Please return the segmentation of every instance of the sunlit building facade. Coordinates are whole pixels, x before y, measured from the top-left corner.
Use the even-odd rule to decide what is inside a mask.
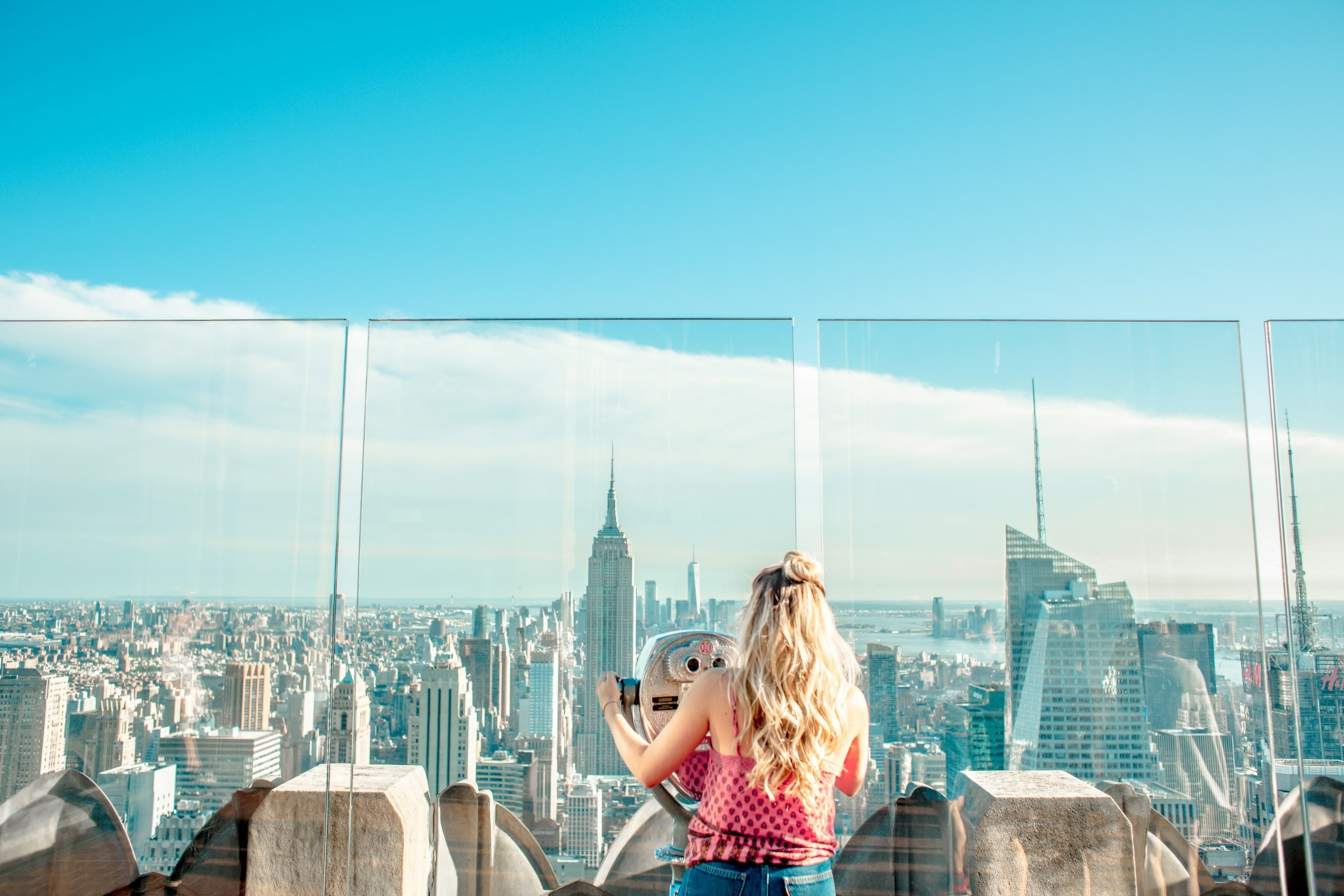
[[[593,696],[598,676],[608,671],[626,676],[633,667],[635,656],[635,596],[633,584],[633,563],[629,541],[618,523],[613,461],[604,524],[593,539],[585,595],[585,681],[582,692],[585,747],[576,757],[579,772],[583,774],[616,775],[627,773]]]

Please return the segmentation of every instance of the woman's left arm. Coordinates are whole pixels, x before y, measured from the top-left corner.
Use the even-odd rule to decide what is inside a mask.
[[[597,694],[604,716],[621,757],[634,776],[646,787],[653,787],[675,771],[704,739],[709,727],[709,705],[713,682],[719,680],[719,676],[711,674],[698,676],[684,694],[672,718],[651,743],[642,738],[633,728],[621,710],[618,679],[615,673],[605,673],[598,681]]]

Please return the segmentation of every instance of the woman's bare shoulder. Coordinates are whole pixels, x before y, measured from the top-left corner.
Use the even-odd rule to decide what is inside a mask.
[[[854,684],[847,684],[848,691],[844,698],[844,704],[847,710],[852,715],[859,714],[866,716],[868,712],[868,704],[865,696],[861,688]]]
[[[700,699],[712,700],[718,697],[726,698],[731,680],[731,670],[722,668],[711,668],[701,672],[690,685],[687,692],[688,696],[694,695]]]

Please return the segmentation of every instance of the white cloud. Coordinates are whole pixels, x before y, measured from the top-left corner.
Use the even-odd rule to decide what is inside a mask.
[[[563,590],[582,591],[590,539],[603,520],[608,447],[615,442],[621,523],[630,536],[638,581],[655,577],[664,595],[684,596],[685,568],[693,546],[701,563],[708,595],[740,599],[752,573],[794,544],[792,370],[786,361],[665,350],[546,326],[429,324],[377,326],[372,334],[360,592],[368,597],[552,598]],[[772,323],[774,336],[786,350],[790,336],[787,324]]]
[[[14,275],[0,279],[0,351],[0,440],[5,456],[0,468],[0,544],[4,544],[0,591],[3,596],[106,596],[122,594],[246,594],[317,600],[330,591],[342,340],[341,326],[265,320],[259,310],[236,302],[200,301],[191,295],[156,296],[144,291],[67,282],[48,276]],[[239,317],[202,323],[160,318]],[[25,316],[45,322],[12,322]]]
[[[637,578],[656,577],[664,594],[682,596],[686,557],[695,544],[709,594],[739,597],[751,572],[793,544],[795,481],[803,546],[823,546],[835,598],[1002,597],[1002,524],[1034,527],[1027,399],[986,390],[954,390],[872,373],[791,367],[785,361],[695,352],[694,326],[676,351],[548,327],[376,326],[373,335],[367,453],[362,445],[365,327],[350,330],[341,536],[342,588],[352,592],[360,536],[366,596],[537,597],[583,586],[589,538],[602,519],[607,445],[616,441],[622,522],[633,541]],[[335,431],[340,395],[340,327],[273,321],[252,305],[16,274],[0,278],[0,318],[245,318],[240,323],[0,324],[0,495],[9,511],[1,526],[0,593],[224,591],[318,599],[329,583],[335,507]],[[1239,420],[1145,412],[1113,402],[1042,398],[1041,414],[1049,540],[1095,566],[1103,578],[1128,580],[1139,598],[1251,598],[1253,587],[1244,439]],[[1315,595],[1330,598],[1344,586],[1339,544],[1344,441],[1301,424],[1294,433],[1300,460],[1314,471],[1303,505],[1308,566]],[[1277,522],[1267,432],[1252,434],[1267,606],[1279,600]]]
[[[160,295],[140,289],[111,285],[91,285],[85,282],[62,279],[51,274],[12,272],[0,277],[0,320],[113,320],[176,319],[238,319],[271,317],[252,304],[229,300],[202,299],[191,291]]]

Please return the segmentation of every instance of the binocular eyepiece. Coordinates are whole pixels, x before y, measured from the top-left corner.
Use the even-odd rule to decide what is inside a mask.
[[[636,662],[635,677],[621,679],[621,704],[642,736],[651,741],[665,727],[680,704],[682,696],[698,676],[712,669],[734,665],[738,656],[736,641],[725,634],[702,630],[682,630],[659,635],[646,641]],[[694,753],[688,763],[669,777],[668,783],[680,793],[693,799],[699,799],[696,775],[691,767],[696,765]],[[696,752],[709,749],[707,740]]]

